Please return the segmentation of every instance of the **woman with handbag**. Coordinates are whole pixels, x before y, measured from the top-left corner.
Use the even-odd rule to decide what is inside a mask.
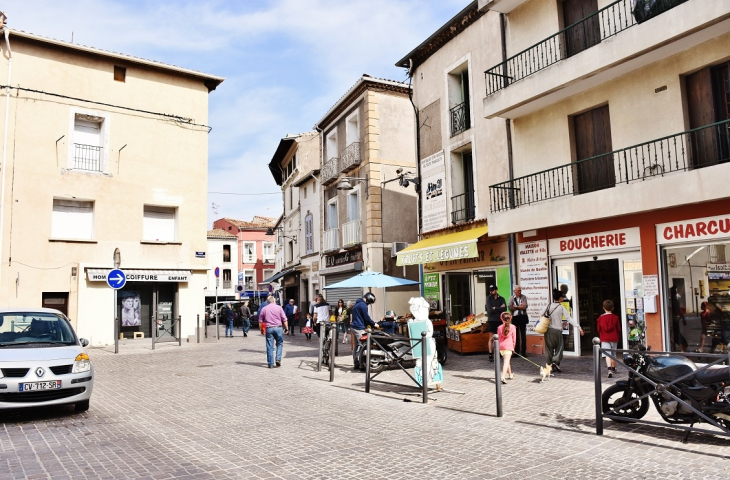
[[[550,317],[550,323],[544,335],[546,353],[547,355],[547,365],[552,365],[553,372],[561,372],[559,365],[562,360],[564,344],[563,343],[563,319],[579,330],[581,336],[585,333],[577,321],[572,318],[569,313],[562,304],[564,300],[564,294],[561,290],[553,289],[553,302],[549,304],[542,317]]]

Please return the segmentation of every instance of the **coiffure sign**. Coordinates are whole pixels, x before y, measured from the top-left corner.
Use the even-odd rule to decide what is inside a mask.
[[[700,240],[704,240],[730,237],[730,215],[720,215],[722,216],[709,217],[662,224],[657,224],[656,228],[657,242],[661,244],[669,244]]]
[[[639,227],[634,228],[603,232],[594,233],[570,237],[551,239],[548,242],[549,254],[553,256],[594,253],[607,251],[640,248],[640,236]]]

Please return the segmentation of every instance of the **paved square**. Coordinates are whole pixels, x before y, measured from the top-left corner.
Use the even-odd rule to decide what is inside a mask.
[[[445,388],[465,393],[436,393],[427,406],[402,371],[387,371],[378,378],[404,386],[373,383],[370,395],[364,393],[364,374],[353,372],[349,346],[340,349],[334,383],[328,383],[329,371],[315,372],[317,342],[306,342],[302,335],[286,338],[282,368],[266,369],[264,338],[254,330],[244,339],[238,329],[234,338],[209,339],[202,344],[164,344],[151,351],[149,341],[124,341],[117,356],[112,348],[88,350],[97,371],[90,411],[78,415],[70,408],[0,413],[0,478],[24,479],[135,478],[159,479],[178,478],[310,479],[497,478],[728,478],[730,474],[730,439],[696,434],[684,445],[681,433],[668,429],[606,422],[604,436],[595,436],[592,367],[591,359],[565,359],[563,374],[541,385],[537,368],[518,358],[514,363],[515,379],[504,387],[504,418],[495,417],[494,372],[485,355],[463,356],[451,352],[445,370]]]

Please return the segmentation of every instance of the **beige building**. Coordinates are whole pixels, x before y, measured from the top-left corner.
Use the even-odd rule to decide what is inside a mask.
[[[0,75],[12,88],[5,90],[0,213],[0,303],[7,306],[52,307],[68,313],[80,336],[90,339],[92,346],[114,343],[115,319],[124,337],[145,336],[171,328],[174,318],[182,317],[182,337],[195,334],[195,315],[204,313],[204,292],[207,284],[206,221],[208,134],[208,95],[224,80],[220,77],[161,63],[4,28]],[[118,249],[127,280],[114,305],[114,292],[106,283],[107,272],[114,267],[114,252]]]
[[[630,346],[643,341],[656,349],[724,349],[730,340],[728,274],[730,263],[724,251],[730,240],[730,205],[725,180],[730,177],[730,52],[730,3],[721,1],[677,0],[658,2],[619,0],[479,0],[479,7],[503,14],[505,57],[486,69],[480,113],[487,119],[509,119],[513,154],[511,179],[490,184],[489,235],[518,233],[519,260],[534,264],[536,258],[545,265],[544,280],[522,269],[519,282],[532,281],[536,297],[545,301],[551,287],[566,285],[575,315],[587,333],[581,338],[571,327],[566,348],[573,354],[589,354],[602,301],[611,298],[624,322],[622,345]],[[699,318],[706,302],[710,323]]]
[[[320,203],[322,210],[321,258],[319,268],[320,288],[347,279],[365,270],[418,280],[418,268],[405,269],[396,266],[395,251],[404,244],[415,243],[417,236],[417,197],[414,188],[405,188],[390,182],[405,172],[416,172],[416,155],[413,134],[415,127],[413,108],[409,99],[409,84],[363,75],[314,126],[322,135]],[[374,305],[374,317],[379,318],[384,314],[386,305],[402,315],[407,312],[407,300],[419,291],[417,287],[398,287],[387,290],[387,299],[382,289],[372,289],[379,301]],[[338,299],[353,300],[362,296],[367,289],[335,289],[326,291],[327,300],[334,305]]]

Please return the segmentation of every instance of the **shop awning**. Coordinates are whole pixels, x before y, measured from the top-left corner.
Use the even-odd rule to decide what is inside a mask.
[[[281,278],[295,270],[291,268],[289,269],[283,270],[275,274],[269,278],[261,282],[259,282],[259,285],[265,284],[269,284],[276,281]]]
[[[191,275],[191,270],[170,270],[136,269],[122,269],[125,274],[127,282],[189,282]],[[93,281],[106,282],[108,273],[112,268],[101,269],[97,268],[86,268],[88,281]]]
[[[424,264],[438,262],[478,257],[477,241],[480,237],[487,234],[489,228],[485,226],[464,231],[422,240],[397,253],[397,266]]]

